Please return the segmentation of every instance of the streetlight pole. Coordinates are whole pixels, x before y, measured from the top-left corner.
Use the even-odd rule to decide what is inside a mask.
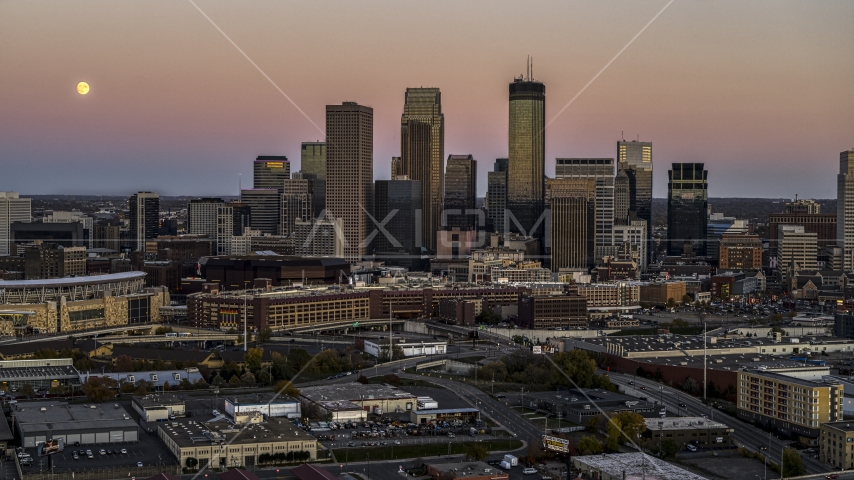
[[[248,333],[247,320],[248,316],[247,315],[247,293],[248,295],[247,287],[247,283],[248,282],[244,281],[244,312],[243,310],[244,316],[244,352],[247,352],[248,348],[248,341],[247,343],[248,336],[247,331]]]

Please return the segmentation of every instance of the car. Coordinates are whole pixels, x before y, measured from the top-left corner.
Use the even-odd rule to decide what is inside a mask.
[[[684,403],[680,403],[679,406],[683,408],[686,408],[687,406],[688,405]]]
[[[394,443],[396,445],[401,445],[401,442],[399,440],[395,440]]]
[[[646,387],[644,386],[640,386],[641,391],[642,390],[646,390]]]
[[[837,474],[832,474],[828,475],[824,478],[831,479],[838,479],[839,477],[839,475]]]
[[[127,454],[127,450],[124,448],[123,447],[120,451],[121,454]]]
[[[78,460],[79,458],[78,454],[75,451],[72,455],[73,460]]]
[[[348,445],[348,447],[355,447],[355,443],[353,442],[349,442]]]
[[[537,473],[537,470],[533,468],[529,467],[525,467],[522,472],[526,475],[530,474],[534,474]]]
[[[628,383],[628,385],[634,385],[635,383],[635,382],[630,380]]]
[[[689,444],[687,446],[686,444],[686,449],[691,452],[695,452],[697,451],[697,447],[693,445]]]
[[[457,436],[454,433],[450,432],[447,434],[448,438],[454,438]]]
[[[137,467],[143,467],[143,463],[140,461],[141,462],[137,462]]]
[[[99,452],[100,455],[106,455],[106,450],[104,449],[100,449]]]

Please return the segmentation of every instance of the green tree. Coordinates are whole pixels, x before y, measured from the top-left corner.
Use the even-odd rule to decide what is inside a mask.
[[[682,328],[690,326],[690,323],[680,318],[675,318],[670,325],[670,326],[676,328]]]
[[[682,303],[686,304],[687,305],[691,304],[692,300],[691,296],[690,296],[686,294],[682,296]]]
[[[662,458],[674,458],[679,449],[679,447],[675,441],[671,438],[668,438],[661,441],[659,445],[659,451]]]
[[[256,374],[256,379],[258,383],[266,385],[271,385],[272,381],[271,375],[269,373],[267,369],[262,369]]]
[[[618,420],[621,426],[623,434],[621,441],[624,442],[629,440],[633,442],[637,441],[638,436],[647,430],[645,419],[639,414],[632,412],[622,412],[612,416],[612,419]]]
[[[604,450],[604,445],[597,439],[593,435],[588,435],[581,438],[577,444],[576,448],[579,453],[583,455],[594,455],[602,453]]]
[[[602,416],[598,415],[594,415],[594,416],[590,418],[584,423],[585,431],[590,432],[594,432],[596,429],[596,427],[599,422]]]
[[[281,395],[286,395],[291,397],[297,399],[299,398],[300,392],[293,384],[293,383],[287,380],[282,380],[277,383],[274,387],[274,391]]]
[[[671,308],[675,307],[676,303],[675,299],[671,297],[669,298],[668,298],[665,305],[667,309],[671,309]]]
[[[35,395],[35,391],[32,385],[28,383],[27,383],[18,388],[18,393],[25,396],[25,397],[29,399]]]
[[[682,386],[682,390],[692,393],[697,393],[700,391],[700,387],[697,381],[691,377],[687,377],[685,381]]]
[[[472,442],[464,444],[463,451],[465,455],[467,460],[481,461],[487,458],[489,454],[487,447],[481,443]]]
[[[621,440],[623,436],[621,432],[622,424],[619,419],[612,417],[609,421],[607,427],[607,432],[606,447],[611,451],[618,451]]]
[[[212,384],[216,387],[220,387],[224,386],[228,383],[227,382],[221,375],[217,374],[212,380]]]
[[[797,450],[787,447],[783,453],[783,477],[797,477],[805,474],[806,470],[803,460]]]
[[[258,335],[258,341],[261,342],[269,342],[272,337],[273,332],[272,329],[268,327],[261,330]]]
[[[244,355],[244,361],[247,369],[252,372],[256,372],[260,369],[263,359],[264,349],[259,347],[254,348],[250,348]]]
[[[311,359],[311,355],[309,355],[307,351],[301,348],[295,348],[290,350],[287,359],[291,367],[294,371],[298,371],[302,369]]]
[[[252,372],[247,371],[242,375],[240,377],[240,382],[245,385],[254,385],[256,382],[257,384],[256,379]]]
[[[163,326],[159,327],[155,330],[155,335],[163,335],[167,333],[173,333],[173,331],[172,327],[168,327]]]
[[[241,385],[241,381],[237,374],[233,375],[232,375],[228,382],[229,385],[234,387],[239,386]]]
[[[82,386],[81,391],[92,401],[96,403],[101,403],[109,400],[115,397],[115,393],[114,389],[118,387],[118,383],[114,379],[107,377],[90,377]]]

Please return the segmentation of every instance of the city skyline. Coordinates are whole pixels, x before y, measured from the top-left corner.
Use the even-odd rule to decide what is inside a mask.
[[[846,86],[854,68],[837,55],[854,43],[844,21],[854,12],[851,4],[832,1],[809,7],[796,3],[672,4],[562,115],[554,116],[667,2],[621,4],[543,4],[553,15],[518,12],[508,4],[460,6],[438,3],[433,11],[404,25],[402,7],[341,8],[324,16],[325,23],[293,21],[317,13],[312,5],[295,4],[290,11],[271,4],[249,11],[232,5],[198,4],[293,100],[316,125],[323,125],[324,106],[350,100],[374,107],[376,129],[373,154],[376,179],[389,179],[391,157],[400,155],[399,118],[405,88],[431,85],[442,90],[446,153],[467,152],[482,160],[478,173],[479,197],[484,195],[489,162],[507,156],[507,83],[524,71],[526,54],[534,56],[534,76],[549,87],[544,173],[553,177],[556,157],[612,158],[614,140],[638,138],[655,143],[654,197],[666,197],[666,165],[676,162],[704,162],[718,180],[710,186],[710,196],[794,197],[834,198],[834,185],[825,179],[837,171],[837,152],[851,148],[854,119],[844,106],[854,102],[854,93]],[[4,46],[0,60],[11,67],[1,74],[7,87],[0,95],[5,111],[0,130],[0,162],[4,167],[0,188],[30,194],[124,194],[151,189],[166,195],[235,195],[240,172],[249,183],[251,168],[247,161],[260,155],[286,155],[298,171],[301,142],[323,141],[324,135],[279,94],[192,6],[155,3],[143,8],[96,3],[73,7],[59,4],[34,16],[28,5],[5,2],[1,7]],[[444,34],[438,45],[402,47],[386,40],[407,31],[418,33],[437,23]],[[345,44],[333,32],[352,19],[365,22],[366,30]],[[95,14],[114,24],[82,29],[74,22]],[[505,33],[538,26],[527,40]],[[87,81],[92,88],[85,97],[75,92],[78,81]],[[136,62],[116,65],[116,54],[130,55]],[[615,30],[613,35],[590,35],[605,25]],[[469,24],[482,14],[483,26]]]

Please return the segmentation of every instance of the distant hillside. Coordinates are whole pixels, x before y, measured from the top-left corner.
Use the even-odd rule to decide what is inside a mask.
[[[709,202],[713,213],[722,213],[728,216],[750,220],[757,223],[767,223],[770,213],[784,213],[785,203],[792,199],[744,198],[711,198]],[[653,223],[657,225],[665,225],[667,213],[667,200],[663,198],[653,198]],[[821,213],[836,213],[836,199],[815,199],[821,206]]]

